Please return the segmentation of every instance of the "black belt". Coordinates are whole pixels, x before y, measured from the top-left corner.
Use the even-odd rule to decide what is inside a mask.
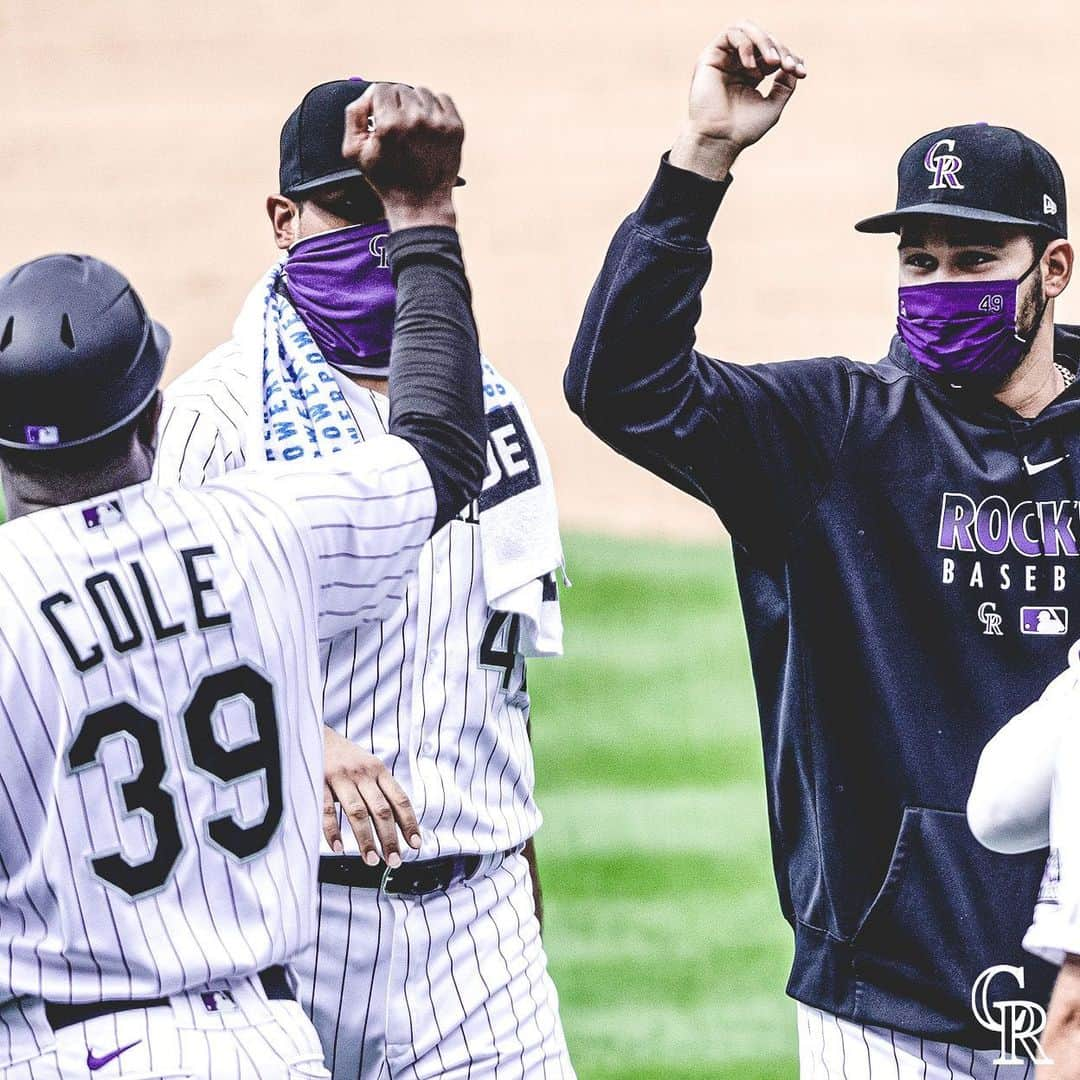
[[[394,870],[381,863],[369,866],[359,855],[320,856],[318,879],[320,883],[359,888],[380,889],[389,894],[419,896],[447,890],[453,885],[469,880],[477,873],[485,857],[480,855],[460,855],[421,861],[406,861]],[[502,853],[505,857],[517,853],[521,848],[514,848]]]
[[[169,998],[154,999],[102,1001],[84,1004],[64,1004],[49,1002],[44,1003],[47,1020],[54,1031],[89,1021],[101,1016],[139,1009],[147,1009],[169,1005]],[[285,967],[276,965],[257,973],[268,1000],[295,1000]]]

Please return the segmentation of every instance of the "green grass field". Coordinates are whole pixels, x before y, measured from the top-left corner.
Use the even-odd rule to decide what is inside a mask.
[[[547,823],[537,839],[546,905],[546,941],[572,1054],[582,1080],[725,1078],[782,1080],[797,1075],[794,1008],[783,992],[791,951],[791,933],[781,917],[771,876],[762,765],[747,653],[729,551],[723,546],[681,546],[571,535],[566,547],[573,588],[563,592],[568,656],[530,666],[538,787]]]

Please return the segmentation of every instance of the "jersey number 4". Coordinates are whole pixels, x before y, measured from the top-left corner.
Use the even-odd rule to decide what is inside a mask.
[[[521,626],[520,616],[495,610],[489,620],[479,649],[479,667],[501,673],[499,691],[507,697],[509,704],[523,706],[528,705],[526,663],[519,650]]]
[[[247,663],[206,675],[200,682],[182,714],[184,734],[192,766],[223,786],[261,773],[265,778],[266,812],[261,822],[243,826],[230,814],[215,816],[205,824],[209,840],[240,861],[255,857],[267,847],[281,821],[283,810],[282,774],[277,717],[272,683]],[[119,852],[92,856],[91,866],[98,877],[135,899],[158,890],[166,884],[182,854],[183,846],[174,795],[163,785],[168,767],[161,722],[127,701],[118,701],[86,715],[69,748],[66,760],[70,774],[98,765],[103,744],[113,737],[127,737],[136,743],[143,765],[138,773],[118,786],[128,814],[149,814],[156,838],[154,854],[147,862],[131,863]],[[214,716],[220,706],[233,699],[247,700],[252,709],[257,737],[240,745],[224,747],[214,732]]]

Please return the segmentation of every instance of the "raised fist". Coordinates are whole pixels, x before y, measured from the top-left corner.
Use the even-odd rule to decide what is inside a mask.
[[[705,173],[722,174],[742,149],[756,142],[775,125],[800,80],[806,76],[806,68],[801,58],[767,32],[747,19],[729,28],[709,45],[700,57],[695,68],[690,93],[688,123],[670,160],[675,164]],[[769,92],[764,95],[758,88],[769,76],[775,76]]]
[[[459,171],[465,127],[450,96],[394,83],[376,83],[347,108],[342,156],[354,162],[382,200],[392,227],[416,223],[412,219],[416,212],[452,213],[451,194]]]

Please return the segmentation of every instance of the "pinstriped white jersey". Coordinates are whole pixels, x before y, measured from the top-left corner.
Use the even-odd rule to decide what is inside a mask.
[[[0,1000],[23,994],[60,1002],[167,996],[217,978],[246,975],[294,957],[313,937],[316,858],[322,794],[322,676],[318,646],[396,610],[432,523],[435,502],[427,469],[409,443],[388,435],[340,457],[299,467],[281,465],[239,482],[227,477],[196,492],[145,484],[74,506],[41,511],[0,527]]]
[[[476,509],[443,528],[424,546],[417,577],[397,609],[379,625],[351,630],[324,646],[322,654],[324,719],[328,725],[385,763],[411,797],[422,831],[422,849],[412,857],[429,858],[458,853],[492,853],[514,847],[532,836],[542,821],[533,797],[534,773],[528,730],[529,707],[523,658],[518,652],[515,620],[488,607]],[[250,403],[261,399],[260,372],[245,365],[239,351],[230,342],[210,354],[167,389],[157,476],[161,482],[196,486],[225,471],[263,462],[262,415],[253,418]],[[355,384],[335,371],[340,393],[333,396],[340,412],[327,420],[367,441],[387,430],[388,400]],[[356,844],[346,821],[341,822],[346,851],[356,852]]]

